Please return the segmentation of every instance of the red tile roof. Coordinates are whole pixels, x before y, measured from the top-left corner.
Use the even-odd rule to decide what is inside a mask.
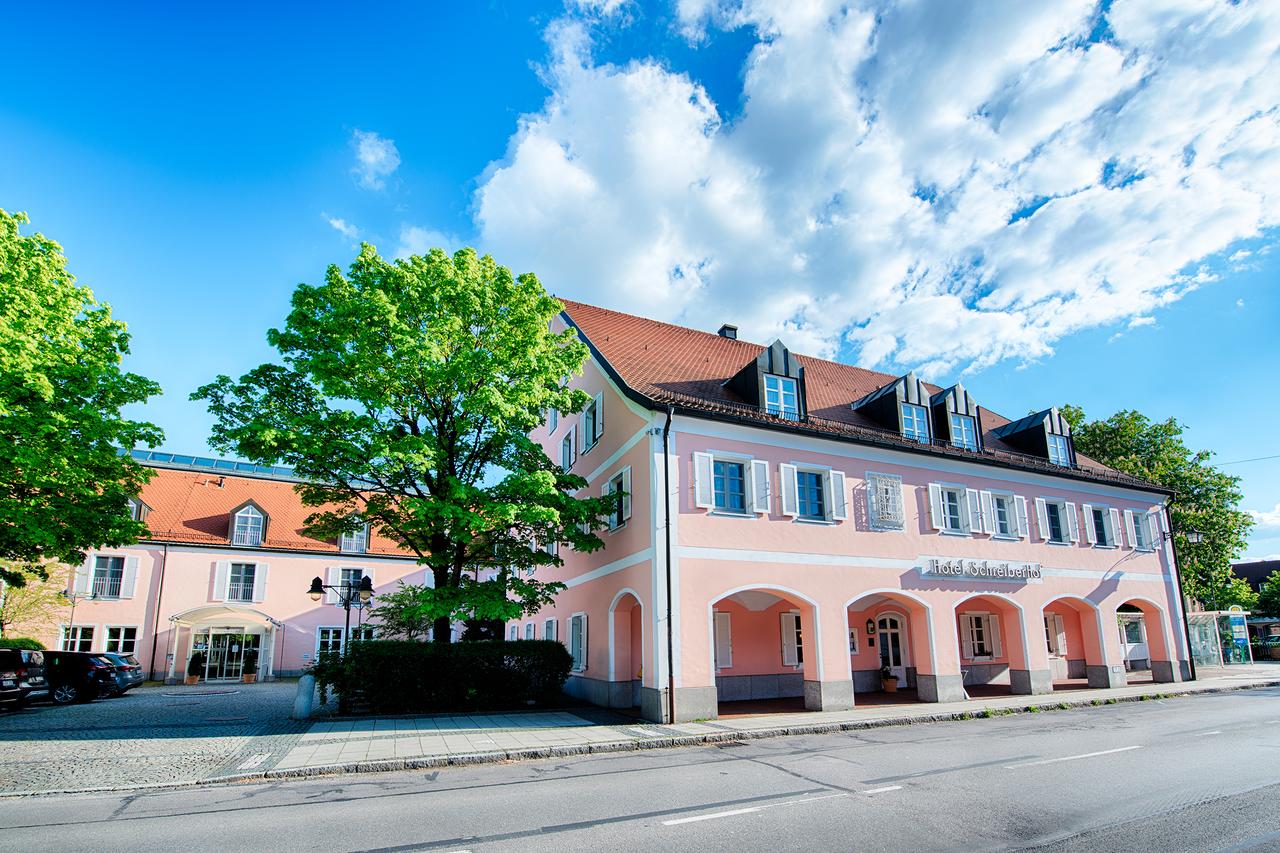
[[[1044,473],[1098,479],[1146,488],[1154,486],[1077,454],[1078,470],[1069,470],[1015,450],[992,434],[993,430],[1010,423],[1009,419],[982,407],[983,453],[979,454],[945,445],[925,446],[904,438],[851,408],[851,404],[899,377],[846,364],[793,353],[805,370],[805,386],[809,418],[802,424],[767,415],[739,398],[724,384],[763,351],[765,346],[563,299],[565,319],[575,326],[619,381],[656,407],[671,404],[686,412],[725,416],[788,431],[815,432],[873,444],[971,459],[976,456],[1003,465],[1034,469]],[[943,389],[926,384],[931,394]]]
[[[263,548],[297,551],[340,553],[336,541],[315,539],[303,533],[304,520],[317,508],[304,507],[294,488],[296,480],[233,475],[212,470],[192,470],[150,465],[157,473],[142,489],[141,500],[151,509],[145,520],[151,532],[150,540],[175,544],[230,545],[228,537],[231,513],[250,500],[254,501],[268,517]],[[410,556],[392,541],[371,530],[367,553],[388,556]]]

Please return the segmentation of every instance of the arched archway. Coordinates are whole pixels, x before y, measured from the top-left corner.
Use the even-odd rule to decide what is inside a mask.
[[[845,603],[845,611],[848,624],[850,665],[855,695],[894,693],[898,696],[882,695],[875,697],[875,701],[938,701],[934,644],[930,605],[911,594],[889,588],[864,591]],[[883,669],[888,669],[892,679],[882,679]]]
[[[1065,595],[1056,598],[1044,605],[1041,614],[1054,691],[1063,690],[1113,686],[1106,660],[1101,610],[1091,600],[1078,596]]]
[[[1026,644],[1026,615],[1022,606],[1012,599],[996,593],[974,593],[955,602],[955,613],[961,670],[966,692],[971,696],[1045,693],[1051,689],[1047,672],[1031,668],[1029,650]]]
[[[824,694],[820,676],[821,646],[818,607],[813,600],[795,590],[773,585],[753,585],[725,591],[709,605],[710,657],[714,674],[719,716],[776,711],[836,709],[838,699]],[[853,701],[850,693],[842,707],[849,707]]]
[[[608,616],[609,656],[610,707],[621,708],[639,707],[641,703],[641,691],[644,675],[644,631],[643,606],[637,593],[629,588],[624,588],[617,593],[611,603]]]
[[[1116,626],[1128,684],[1148,682],[1163,683],[1176,681],[1178,664],[1169,628],[1169,621],[1165,608],[1153,601],[1140,597],[1130,597],[1116,607]]]

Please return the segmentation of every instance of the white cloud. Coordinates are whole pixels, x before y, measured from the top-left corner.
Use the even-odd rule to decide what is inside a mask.
[[[548,28],[547,101],[539,112],[523,117],[502,161],[489,166],[476,193],[476,216],[483,245],[514,268],[534,270],[555,293],[709,329],[734,321],[749,340],[780,336],[796,349],[830,355],[852,342],[863,365],[914,366],[938,376],[960,368],[1046,356],[1061,337],[1098,325],[1148,326],[1159,309],[1216,277],[1203,263],[1280,221],[1280,4],[1117,0],[1108,12],[1109,37],[1091,42],[1096,2],[797,3],[786,0],[680,0],[677,27],[694,39],[716,29],[748,27],[758,38],[743,67],[743,111],[729,125],[700,83],[652,59],[606,66],[591,59],[591,27],[602,27],[595,2],[586,22],[565,18]]]
[[[402,225],[399,236],[399,242],[394,254],[394,258],[399,259],[405,258],[411,255],[424,255],[433,248],[439,248],[450,254],[462,247],[458,239],[435,230],[418,226]]]
[[[353,240],[359,235],[359,229],[354,225],[341,218],[325,216],[326,220],[331,227],[347,238]]]
[[[1245,510],[1252,517],[1257,528],[1280,530],[1280,502],[1270,511]]]
[[[359,185],[367,189],[380,190],[384,188],[386,179],[395,172],[401,162],[399,153],[393,140],[385,138],[372,131],[363,131],[356,129],[352,134],[351,143],[356,155],[357,164],[352,173],[357,176]]]
[[[1243,298],[1238,298],[1235,303],[1238,308],[1242,308],[1245,306],[1245,302]]]

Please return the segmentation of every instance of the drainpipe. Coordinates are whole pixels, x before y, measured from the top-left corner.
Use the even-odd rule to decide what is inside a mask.
[[[675,699],[673,638],[674,634],[673,617],[671,556],[672,552],[670,527],[671,523],[669,474],[669,436],[675,407],[669,404],[667,408],[667,416],[663,431],[663,456],[664,460],[663,477],[664,483],[665,549],[666,597],[668,688],[668,701],[669,723],[675,723]]]
[[[162,546],[162,557],[153,631],[153,641],[150,659],[149,680],[155,681],[155,670],[154,666],[158,647],[158,639],[159,621],[161,617],[161,610],[165,573],[167,566],[167,552],[168,546],[166,542]]]

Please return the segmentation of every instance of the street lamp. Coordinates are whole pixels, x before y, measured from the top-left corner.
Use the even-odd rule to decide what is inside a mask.
[[[325,585],[320,577],[314,577],[310,587],[307,592],[312,601],[318,602],[327,590],[336,592],[345,612],[345,625],[341,653],[345,657],[349,646],[350,620],[350,610],[353,603],[358,599],[361,605],[368,602],[373,594],[371,578],[364,574],[358,583],[349,580],[339,585]],[[339,692],[339,713],[346,714],[349,710],[347,692],[344,690]]]
[[[94,600],[96,593],[92,591],[85,593],[77,591],[73,588],[69,591],[65,589],[59,591],[59,595],[65,600],[70,602],[71,608],[69,622],[63,642],[64,646],[69,638],[70,639],[74,631],[74,618],[76,605],[78,601],[83,599]]]
[[[1173,549],[1174,565],[1181,602],[1185,637],[1191,681],[1197,680],[1196,668],[1190,632],[1187,604],[1181,569],[1181,562],[1177,547],[1177,539],[1172,533],[1166,532],[1163,536],[1170,541]],[[1186,530],[1183,535],[1188,544],[1198,544],[1205,540],[1202,533],[1196,530]]]

